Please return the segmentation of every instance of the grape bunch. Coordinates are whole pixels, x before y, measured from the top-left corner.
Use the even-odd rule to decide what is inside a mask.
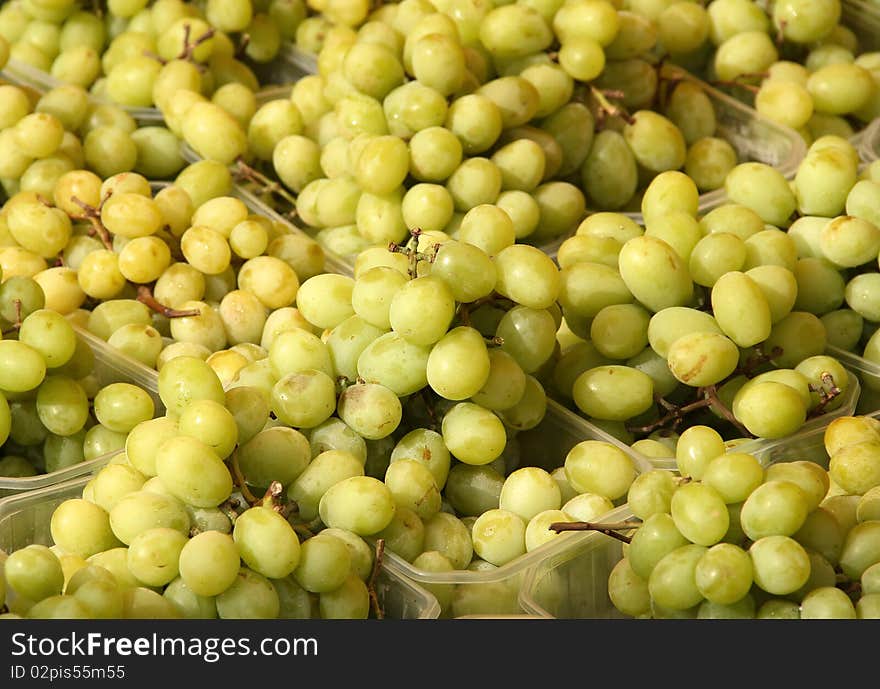
[[[117,380],[97,363],[95,352],[83,339],[79,338],[70,322],[57,312],[43,307],[44,298],[40,286],[28,277],[12,277],[0,284],[0,321],[3,325],[3,338],[0,343],[2,377],[0,390],[0,476],[19,478],[54,472],[106,455],[123,447],[128,433],[139,423],[153,418],[158,410],[153,396],[139,385]]]
[[[705,7],[710,19],[709,42],[698,60],[689,65],[712,81],[718,81],[730,92],[745,99],[761,114],[800,133],[808,144],[828,134],[849,138],[880,114],[880,89],[876,45],[860,45],[860,32],[842,23],[840,0],[803,1],[787,0],[770,4],[768,9],[750,0],[714,0]]]
[[[697,218],[698,190],[693,180],[676,170],[660,174],[649,184],[642,205],[645,228],[620,213],[596,213],[587,218],[557,252],[562,284],[560,299],[565,325],[559,335],[561,351],[553,370],[553,394],[628,443],[657,439],[650,435],[667,429],[673,436],[684,419],[723,428],[727,438],[782,438],[797,432],[807,419],[840,407],[854,379],[839,361],[824,352],[830,337],[812,300],[827,294],[811,269],[835,271],[827,262],[802,256],[793,231],[783,230],[796,206],[794,193],[779,172],[763,164],[746,163],[736,166],[726,178],[728,202]],[[641,442],[642,449],[668,458],[669,448]],[[821,192],[802,180],[802,198],[812,198]],[[840,139],[830,143],[851,154],[852,146]]]
[[[831,460],[828,469],[809,461],[787,460],[764,468],[751,454],[725,450],[723,439],[708,427],[692,426],[682,434],[677,455],[679,474],[657,470],[640,475],[631,485],[627,503],[635,520],[610,526],[625,543],[624,556],[608,575],[608,594],[616,610],[628,616],[662,618],[755,618],[762,619],[877,618],[880,613],[880,564],[880,523],[877,510],[880,481],[880,426],[873,416],[849,416],[835,419],[824,432],[824,447]],[[631,536],[619,536],[625,529]]]
[[[276,99],[260,106],[260,117],[238,127],[191,88],[178,91],[163,111],[172,128],[176,127],[195,155],[234,165],[241,181],[263,189],[267,199],[309,231],[327,250],[351,260],[365,248],[403,241],[412,227],[459,239],[478,207],[493,206],[501,212],[480,208],[479,216],[496,227],[498,244],[522,242],[543,246],[571,233],[589,209],[634,209],[651,178],[666,170],[685,170],[704,192],[718,189],[741,155],[720,133],[713,98],[701,82],[661,63],[658,32],[648,19],[605,2],[574,2],[541,11],[517,4],[493,9],[476,5],[465,12],[454,7],[410,0],[363,15],[318,14],[302,21],[301,39],[316,49],[316,72],[295,82],[289,99]],[[532,26],[534,41],[522,43],[509,27]]]
[[[212,0],[203,4],[178,0],[113,0],[98,12],[89,11],[73,0],[47,6],[16,0],[0,9],[0,33],[10,45],[9,54],[14,61],[46,75],[43,81],[82,87],[97,99],[133,109],[160,107],[168,94],[178,87],[193,88],[221,101],[233,102],[260,87],[255,69],[277,58],[283,40],[293,35],[306,10],[302,4],[291,0],[278,0],[255,7],[251,0]]]
[[[66,173],[80,169],[88,169],[103,178],[131,171],[156,179],[167,179],[177,174],[185,165],[176,136],[165,127],[158,124],[142,126],[119,106],[95,103],[81,87],[72,85],[58,86],[40,94],[15,84],[1,84],[0,89],[0,175],[3,196],[10,198],[23,191],[52,199],[58,179]]]

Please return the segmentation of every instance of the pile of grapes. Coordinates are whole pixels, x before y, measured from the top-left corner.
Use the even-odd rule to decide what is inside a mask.
[[[809,461],[787,461],[763,468],[751,454],[724,451],[722,440],[706,427],[694,426],[685,431],[679,441],[678,476],[657,470],[643,474],[631,485],[627,503],[635,521],[610,525],[624,542],[624,556],[608,576],[608,594],[617,611],[633,617],[723,619],[876,619],[880,613],[880,502],[880,425],[875,417],[849,416],[833,421],[824,432],[824,447],[830,458],[828,469]]]
[[[519,612],[520,579],[505,572],[565,544],[565,535],[625,504],[641,522],[609,587],[615,606],[631,616],[709,616],[791,610],[754,592],[813,601],[819,614],[845,616],[833,594],[806,594],[836,585],[841,570],[849,588],[873,562],[873,542],[850,523],[831,534],[832,500],[856,499],[868,524],[880,475],[873,450],[880,436],[873,420],[852,417],[863,381],[833,353],[878,358],[877,261],[880,254],[880,168],[861,165],[851,136],[876,110],[875,61],[840,24],[838,0],[821,0],[816,16],[799,13],[796,0],[764,10],[745,0],[707,3],[583,0],[560,3],[405,0],[380,6],[341,0],[112,0],[95,8],[70,0],[13,0],[0,8],[0,67],[11,59],[8,83],[0,84],[0,475],[13,480],[83,465],[82,480],[51,513],[51,545],[19,544],[0,556],[0,617],[382,618],[386,614],[377,582],[387,566],[426,580],[445,617]],[[723,138],[713,90],[681,68],[733,89],[761,83],[757,108],[804,135],[806,155],[791,179]],[[765,467],[745,442],[786,439],[825,425],[831,473],[803,460]],[[261,96],[271,65],[294,46],[315,56],[315,68],[284,95]],[[789,540],[806,554],[792,562],[761,550],[766,538]],[[109,352],[134,373],[131,380],[104,378],[96,361]],[[786,105],[793,87],[769,88],[803,78],[809,115]],[[573,442],[534,441],[562,424],[580,429]],[[28,68],[54,78],[49,87],[27,83]],[[716,592],[714,571],[731,563],[732,573]],[[804,67],[778,58],[807,53]],[[851,612],[872,616],[869,597]],[[707,209],[706,191],[725,196]]]

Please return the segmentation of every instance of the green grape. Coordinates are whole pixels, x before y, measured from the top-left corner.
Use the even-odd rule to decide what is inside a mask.
[[[734,341],[723,335],[715,332],[696,331],[682,335],[671,343],[666,356],[669,368],[676,379],[692,387],[701,387],[719,383],[733,373],[739,362],[739,349]]]
[[[158,389],[160,397],[167,410],[179,414],[192,401],[205,399],[223,403],[225,396],[220,382],[216,374],[206,362],[193,356],[181,356],[167,362],[159,372]]]
[[[311,451],[307,440],[303,434],[292,428],[277,426],[264,429],[258,433],[247,443],[238,449],[240,466],[249,483],[259,487],[268,487],[272,481],[279,481],[286,487],[299,476],[308,464],[311,457]]]
[[[771,323],[776,323],[790,313],[796,302],[799,290],[796,276],[791,270],[777,265],[758,265],[745,271],[745,273],[760,289],[770,309]]]
[[[649,171],[657,173],[669,170],[677,170],[684,165],[686,156],[686,144],[682,133],[674,123],[664,116],[649,110],[640,110],[633,114],[633,123],[624,127],[623,134],[626,142],[632,150],[637,162]]]
[[[739,347],[748,347],[763,341],[770,335],[772,325],[769,307],[763,293],[750,277],[741,272],[731,271],[719,277],[712,287],[711,298],[714,317],[721,328]]]
[[[647,583],[652,602],[665,608],[676,610],[685,610],[698,604],[704,598],[697,587],[695,575],[696,565],[707,551],[705,547],[693,543],[675,549],[663,556],[652,570]]]
[[[455,405],[442,419],[442,435],[445,444],[453,456],[466,464],[477,465],[489,464],[500,456],[506,445],[506,435],[503,424],[499,418],[489,410],[472,403],[464,402]]]
[[[616,609],[625,615],[633,617],[639,617],[649,615],[651,606],[650,595],[647,582],[634,572],[628,558],[623,558],[614,565],[608,577],[608,592],[609,598]]]
[[[653,514],[669,512],[672,496],[676,488],[675,478],[671,472],[660,470],[652,470],[641,474],[635,477],[630,486],[627,493],[627,503],[635,516],[644,521]]]
[[[4,563],[4,572],[7,584],[20,596],[36,603],[51,596],[60,596],[64,582],[64,577],[60,561],[52,551],[44,545],[28,545],[9,554]]]
[[[526,530],[526,523],[521,516],[502,508],[489,510],[478,517],[473,526],[473,543],[474,551],[483,559],[497,566],[503,565],[526,552],[525,536]]]
[[[690,298],[693,291],[693,283],[682,260],[670,245],[660,239],[642,236],[628,240],[622,248],[619,257],[620,274],[627,287],[636,299],[652,311],[656,312],[671,306],[683,306]]]
[[[147,391],[132,384],[126,383],[113,383],[101,389],[94,399],[93,403],[95,416],[100,423],[110,430],[120,433],[128,433],[139,423],[152,418],[155,412],[155,405],[152,398]]]
[[[358,375],[368,382],[380,383],[400,396],[411,394],[427,385],[426,368],[430,349],[409,342],[397,333],[391,332],[381,336],[367,346],[358,359]]]
[[[363,462],[351,453],[339,450],[328,450],[316,456],[288,487],[288,497],[296,502],[299,508],[299,514],[304,519],[314,519],[318,514],[318,505],[321,498],[331,486],[346,478],[353,476],[360,476],[364,475]]]
[[[586,414],[595,418],[614,421],[625,421],[650,409],[653,403],[653,380],[642,371],[625,366],[614,365],[596,367],[581,374],[575,381],[572,393],[578,408]]]
[[[880,534],[880,521],[868,520],[855,525],[847,532],[840,556],[839,566],[846,575],[852,579],[859,579],[868,568],[880,561],[880,550],[878,550],[878,534]]]
[[[651,317],[648,327],[648,340],[651,347],[657,354],[665,358],[668,356],[671,344],[683,336],[692,333],[712,333],[723,334],[720,328],[712,315],[692,308],[681,306],[673,306],[659,310]]]
[[[763,163],[748,162],[739,164],[727,175],[724,186],[728,199],[732,202],[750,208],[766,223],[779,227],[786,227],[792,214],[797,208],[796,198],[784,176],[773,168]]]
[[[741,524],[744,531],[752,540],[756,541],[766,536],[792,536],[803,525],[808,513],[808,504],[806,494],[798,485],[786,480],[767,480],[754,490],[744,502],[741,513]]]
[[[692,483],[679,486],[671,500],[671,514],[677,529],[691,542],[706,546],[714,545],[723,538],[729,527],[729,515],[722,496],[711,485],[702,483]]]
[[[720,543],[708,549],[696,564],[695,571],[695,582],[700,593],[710,602],[720,605],[731,605],[742,599],[749,591],[753,583],[752,562],[748,553],[738,546],[727,543]]]
[[[452,400],[464,400],[477,394],[487,382],[490,372],[490,359],[482,336],[473,328],[461,326],[448,332],[432,347],[427,364],[427,380],[432,389],[444,398]]]
[[[856,619],[856,610],[850,597],[842,590],[834,586],[826,586],[813,589],[802,600],[800,608],[800,619]]]
[[[194,438],[182,435],[166,439],[158,450],[155,458],[157,474],[170,491],[181,500],[196,507],[214,507],[223,502],[232,491],[232,477],[220,458],[208,445]]]
[[[373,534],[385,528],[394,516],[395,504],[391,491],[382,482],[367,476],[354,476],[340,481],[330,486],[319,500],[319,513],[323,522],[329,526],[346,529],[362,536]]]
[[[233,538],[241,554],[242,559],[247,566],[258,573],[274,579],[280,579],[293,572],[299,562],[300,544],[297,536],[290,524],[280,514],[269,508],[259,506],[248,509],[236,519],[233,532]]]
[[[65,501],[54,510],[50,522],[50,529],[53,541],[67,552],[86,558],[120,544],[115,536],[106,511],[94,504],[80,499],[70,499]]]
[[[495,254],[494,260],[497,276],[495,291],[530,309],[547,309],[555,302],[561,291],[561,279],[558,269],[548,257],[536,248],[526,245],[512,245]],[[522,289],[529,284],[529,290]]]
[[[299,563],[294,571],[293,575],[298,584],[308,591],[316,593],[326,593],[339,588],[348,577],[351,567],[351,558],[348,547],[344,541],[330,534],[319,534],[306,540],[301,546]]]
[[[799,393],[793,388],[783,383],[771,381],[757,383],[737,392],[734,398],[732,408],[735,417],[753,434],[765,438],[779,438],[792,434],[805,423],[807,409]]]
[[[810,559],[805,550],[795,541],[787,536],[774,535],[762,538],[754,542],[748,551],[752,561],[754,581],[759,588],[771,594],[784,596],[795,592],[808,581],[810,574]]]
[[[215,531],[207,531],[196,535],[187,541],[180,552],[179,561],[180,578],[190,591],[199,596],[208,597],[217,596],[232,586],[239,574],[240,558],[238,550],[232,536]]]
[[[93,480],[92,501],[109,513],[124,495],[141,490],[148,477],[126,464],[109,464],[98,472]]]
[[[606,128],[596,134],[589,152],[580,169],[582,186],[596,207],[602,209],[616,209],[625,206],[635,194],[638,183],[638,173],[635,155],[621,133]]]
[[[572,486],[580,493],[588,493],[600,495],[612,501],[626,495],[636,477],[636,468],[631,457],[615,446],[605,441],[586,440],[577,444],[567,453],[564,465],[566,477]]]

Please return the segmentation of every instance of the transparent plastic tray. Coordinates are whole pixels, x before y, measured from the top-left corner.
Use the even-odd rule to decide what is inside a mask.
[[[280,56],[282,59],[302,76],[317,73],[317,56],[306,52],[297,47],[293,42],[287,42],[281,47]]]
[[[263,87],[255,93],[258,105],[278,97],[289,97],[291,85],[301,75],[290,67],[286,61],[280,57],[267,66],[262,66],[255,71],[261,83],[271,84]],[[32,88],[42,94],[63,84],[60,81],[43,71],[20,61],[10,58],[1,74],[7,79]],[[140,126],[164,126],[164,117],[157,107],[142,107],[120,106],[135,119]],[[111,101],[91,97],[98,102],[114,105]]]
[[[74,327],[79,337],[90,345],[95,359],[94,370],[101,387],[117,382],[125,382],[137,385],[150,393],[155,405],[157,415],[164,413],[164,406],[159,397],[156,385],[151,385],[140,369],[146,367],[121,355],[101,340]],[[56,471],[31,477],[16,478],[0,476],[0,498],[10,495],[47,488],[70,479],[88,474],[104,465],[116,453],[114,452]]]
[[[81,496],[83,487],[91,477],[82,477],[57,485],[0,500],[0,548],[8,553],[32,544],[53,545],[49,527],[52,514],[55,508],[65,500]],[[390,619],[436,619],[440,613],[439,605],[433,595],[412,582],[408,581],[388,567],[382,567],[376,582],[376,591],[386,617]]]
[[[880,118],[876,118],[873,122],[866,130],[864,130],[859,150],[860,158],[864,164],[869,164],[880,159]]]
[[[567,540],[582,534],[565,533],[550,542],[495,569],[479,572],[460,570],[438,573],[418,569],[402,558],[385,550],[385,564],[405,578],[430,587],[440,586],[451,599],[450,607],[442,612],[442,616],[458,618],[475,616],[490,617],[521,615],[525,612],[519,604],[519,595],[526,574],[566,545]],[[585,440],[602,440],[617,446],[632,457],[639,473],[651,470],[653,465],[614,438],[548,399],[548,410],[544,420],[534,429],[518,434],[522,459],[520,466],[539,466],[549,471],[563,465],[567,453],[576,444]]]
[[[869,414],[880,410],[880,364],[870,361],[862,356],[830,345],[826,350],[828,354],[836,357],[851,371],[855,373],[861,383],[861,392],[856,407],[856,413],[863,414]]]
[[[23,83],[41,92],[46,92],[63,84],[49,74],[26,63],[10,58],[5,68],[6,72]],[[121,106],[127,112],[142,126],[157,125],[163,125],[163,118],[161,112],[156,108],[152,108]],[[95,99],[102,103],[106,101]]]

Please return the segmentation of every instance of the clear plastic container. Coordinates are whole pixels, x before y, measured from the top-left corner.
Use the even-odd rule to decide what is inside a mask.
[[[859,355],[830,345],[827,349],[827,353],[838,358],[849,370],[855,373],[861,383],[861,392],[856,404],[856,413],[867,414],[877,411],[880,407],[880,364],[870,361]]]
[[[164,413],[164,407],[158,395],[157,386],[151,385],[149,379],[140,368],[146,369],[142,365],[121,355],[98,338],[75,327],[79,337],[88,343],[94,354],[94,372],[101,387],[117,382],[127,382],[141,387],[150,393],[155,405],[157,415]],[[11,495],[43,489],[91,472],[107,463],[115,452],[56,471],[31,477],[16,478],[0,476],[0,498]]]
[[[385,550],[385,563],[389,568],[397,571],[400,575],[439,592],[438,597],[449,602],[441,616],[458,618],[477,616],[483,617],[518,616],[526,612],[520,605],[519,596],[526,574],[559,550],[565,548],[568,540],[583,535],[578,533],[564,533],[555,539],[499,567],[485,571],[458,570],[447,572],[430,572],[417,568],[393,553]],[[631,456],[639,473],[652,470],[652,464],[609,435],[553,402],[549,401],[547,414],[539,427],[518,434],[522,459],[520,466],[539,466],[549,471],[563,465],[567,453],[577,443],[587,440],[602,440],[617,446]]]
[[[31,544],[40,544],[49,546],[53,544],[49,526],[54,509],[65,500],[81,496],[83,487],[91,477],[86,476],[49,487],[0,500],[0,549],[10,553]],[[387,567],[382,567],[376,581],[376,593],[387,619],[434,619],[438,617],[440,609],[436,599],[426,590],[400,576],[397,572]]]
[[[535,567],[526,573],[519,601],[524,613],[542,617],[592,619],[625,618],[614,607],[608,595],[607,583],[609,574],[618,561],[622,559],[622,542],[598,532],[577,532],[567,539],[564,547],[542,559]],[[633,518],[632,511],[625,505],[608,514],[603,521],[618,522]]]
[[[860,157],[863,163],[868,164],[880,159],[880,118],[878,118],[864,131],[859,149]]]
[[[293,69],[299,72],[301,76],[317,73],[317,56],[308,53],[295,46],[292,42],[287,42],[282,47],[280,53],[280,57]]]
[[[10,58],[7,63],[5,70],[9,75],[23,83],[43,93],[63,84],[49,74],[26,63]],[[156,108],[121,106],[127,112],[142,126],[163,125],[163,118],[161,112]],[[100,100],[97,102],[106,102]]]
[[[280,56],[275,60],[253,70],[261,83],[268,84],[256,92],[257,103],[261,104],[276,97],[288,97],[290,92],[290,85],[302,75],[290,66],[286,59]],[[49,74],[26,63],[10,58],[2,73],[7,79],[32,88],[43,93],[63,84]],[[121,107],[135,119],[140,126],[165,126],[162,112],[157,107],[135,107],[122,105]],[[114,105],[112,101],[95,98],[97,102]]]

